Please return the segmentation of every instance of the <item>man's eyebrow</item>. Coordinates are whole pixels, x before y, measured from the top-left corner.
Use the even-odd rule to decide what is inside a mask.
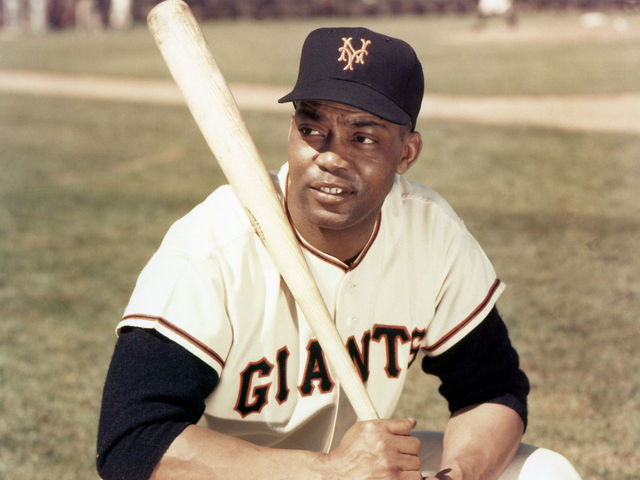
[[[296,108],[295,113],[296,115],[300,115],[309,118],[309,119],[318,121],[322,118],[316,109],[311,106],[307,104],[301,104]]]
[[[311,104],[305,103],[301,103],[296,106],[295,114],[315,121],[319,121],[323,119],[322,114]],[[381,120],[367,116],[367,118],[349,120],[346,124],[350,127],[355,128],[378,127],[386,129],[389,127]]]
[[[348,125],[354,127],[358,128],[373,127],[381,127],[386,129],[388,128],[386,124],[382,122],[372,119],[363,119],[361,120],[355,120],[348,122]]]

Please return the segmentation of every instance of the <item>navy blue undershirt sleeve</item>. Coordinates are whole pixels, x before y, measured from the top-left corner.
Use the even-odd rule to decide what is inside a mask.
[[[169,340],[152,330],[129,328],[121,332],[116,344],[105,383],[99,424],[96,463],[98,472],[104,480],[125,479],[129,480],[148,479],[159,460],[172,442],[188,425],[196,423],[204,412],[205,406],[204,401],[217,385],[218,374],[205,363],[179,345]]]
[[[510,341],[507,329],[495,306],[487,317],[473,330],[455,345],[439,356],[423,358],[422,367],[425,372],[439,376],[441,383],[439,390],[448,402],[450,412],[454,413],[466,407],[482,403],[497,403],[510,407],[518,413],[526,426],[528,420],[527,397],[529,390],[529,382],[525,374],[520,368],[518,355]]]

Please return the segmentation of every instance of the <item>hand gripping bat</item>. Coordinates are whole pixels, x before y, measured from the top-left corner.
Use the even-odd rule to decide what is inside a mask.
[[[188,5],[181,0],[166,0],[153,7],[148,16],[148,24],[153,37],[199,128],[240,202],[246,208],[250,221],[303,313],[322,348],[337,380],[344,390],[360,420],[379,418],[376,411],[346,349],[310,271],[269,175],[241,117],[239,110],[227,84]]]

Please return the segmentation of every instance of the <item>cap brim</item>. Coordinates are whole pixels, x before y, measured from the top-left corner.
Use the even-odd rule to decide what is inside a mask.
[[[297,85],[291,92],[278,100],[279,103],[299,101],[324,101],[340,103],[360,109],[393,123],[406,125],[411,123],[411,117],[385,96],[373,89],[363,84],[340,79],[324,79],[301,86]]]

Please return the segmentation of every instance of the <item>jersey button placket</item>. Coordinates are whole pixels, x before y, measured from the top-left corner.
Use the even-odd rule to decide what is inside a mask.
[[[357,300],[358,290],[358,283],[354,276],[354,272],[348,272],[345,277],[337,298],[337,311],[340,316],[343,330],[348,336],[353,333],[354,328],[358,325],[362,307]]]

